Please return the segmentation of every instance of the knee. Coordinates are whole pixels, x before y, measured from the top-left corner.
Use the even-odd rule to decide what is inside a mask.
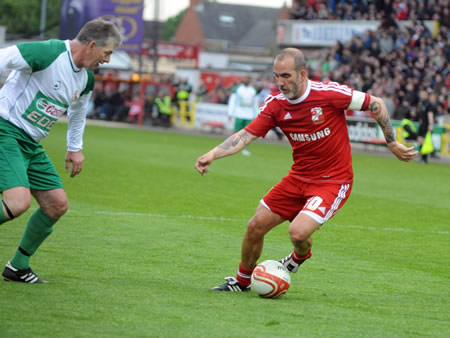
[[[303,243],[306,244],[310,244],[311,246],[312,242],[311,234],[310,232],[298,227],[297,228],[291,227],[289,227],[289,231],[291,242],[298,245]]]
[[[263,226],[259,223],[255,217],[254,217],[248,222],[247,231],[247,237],[251,239],[259,239],[263,237],[266,233]]]
[[[69,207],[69,203],[67,198],[59,198],[54,201],[51,205],[46,208],[41,206],[41,209],[51,218],[55,219],[55,220],[60,218],[61,217],[68,211]]]
[[[69,208],[69,203],[67,198],[62,198],[64,199],[59,200],[56,205],[55,207],[55,211],[58,216],[60,217],[64,215],[68,210]]]
[[[22,194],[19,196],[14,196],[2,199],[14,217],[18,217],[19,216],[29,209],[31,205],[31,195],[29,194]]]

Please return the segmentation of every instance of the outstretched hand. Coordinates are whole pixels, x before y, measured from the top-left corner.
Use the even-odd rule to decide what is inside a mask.
[[[197,159],[195,166],[195,169],[203,176],[208,172],[208,168],[210,164],[211,164],[213,160],[212,156],[208,153],[204,155],[203,155]]]
[[[414,147],[407,147],[400,143],[396,141],[387,144],[390,150],[399,160],[407,162],[411,161],[417,156],[418,152],[419,151],[414,151]]]

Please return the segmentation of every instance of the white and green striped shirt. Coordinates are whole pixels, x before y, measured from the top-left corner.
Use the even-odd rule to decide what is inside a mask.
[[[86,121],[87,108],[94,84],[94,77],[93,72],[84,68],[78,69],[73,61],[70,46],[70,41],[50,40],[41,42],[30,42],[22,43],[0,50],[0,73],[7,70],[12,70],[0,91],[0,118],[7,120],[14,125],[23,130],[36,142],[47,136],[52,126],[63,114],[67,112],[68,124],[67,141],[68,151],[81,151],[83,143],[82,139]]]
[[[228,106],[228,115],[237,118],[248,120],[253,120],[257,115],[259,111],[259,104],[256,90],[253,86],[241,84],[234,88],[232,94],[229,99]]]

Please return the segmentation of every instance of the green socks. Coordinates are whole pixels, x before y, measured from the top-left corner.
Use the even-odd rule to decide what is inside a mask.
[[[30,256],[33,255],[42,243],[50,234],[56,221],[44,214],[41,209],[37,209],[32,215],[29,220],[19,246],[14,256],[10,262],[12,266],[18,269],[25,269],[29,267]]]

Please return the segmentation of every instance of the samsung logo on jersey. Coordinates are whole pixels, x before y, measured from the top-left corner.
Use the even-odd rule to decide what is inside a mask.
[[[324,129],[311,134],[305,134],[289,133],[289,137],[294,141],[299,141],[304,142],[315,141],[330,135],[331,132],[329,128]]]

